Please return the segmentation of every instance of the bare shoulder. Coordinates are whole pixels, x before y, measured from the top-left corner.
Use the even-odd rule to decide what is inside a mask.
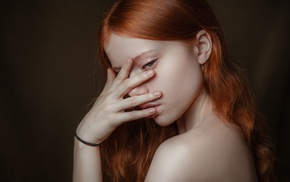
[[[248,181],[256,181],[255,167],[254,166],[252,155],[241,133],[234,127],[226,124],[222,121],[215,117],[213,117],[206,121],[200,126],[185,133],[172,138],[163,143],[157,150],[149,170],[146,180],[148,182],[152,182],[157,181],[161,182],[182,181]]]

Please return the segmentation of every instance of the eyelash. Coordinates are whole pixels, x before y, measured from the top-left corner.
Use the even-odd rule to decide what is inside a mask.
[[[142,66],[142,69],[146,69],[144,68],[148,67],[150,68],[156,63],[157,59],[155,59],[151,61]]]

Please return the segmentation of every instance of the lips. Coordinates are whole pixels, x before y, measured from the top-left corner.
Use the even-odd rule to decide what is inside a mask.
[[[139,106],[141,109],[151,108],[149,107],[155,107],[159,105],[160,104],[150,103],[146,103]]]

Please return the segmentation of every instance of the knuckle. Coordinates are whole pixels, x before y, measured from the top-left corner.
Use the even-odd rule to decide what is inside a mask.
[[[138,76],[139,78],[139,80],[143,81],[148,79],[148,76],[145,74],[143,73]]]
[[[131,80],[127,79],[128,80],[125,80],[122,84],[123,87],[127,88],[127,89],[132,87],[132,85]]]
[[[131,83],[130,85],[130,81],[131,80],[127,79],[122,83],[125,87],[130,87]]]
[[[106,113],[112,113],[112,107],[107,104],[103,107],[103,112]]]
[[[122,81],[120,77],[117,77],[114,81],[113,85],[114,83],[114,85],[118,85],[122,83]]]
[[[143,110],[142,114],[145,116],[148,116],[149,114],[148,109],[144,110]]]
[[[133,112],[132,111],[131,116],[132,121],[133,119],[137,119],[139,116],[140,115],[139,112],[135,111],[137,112]]]
[[[149,93],[145,94],[139,97],[143,97],[141,98],[143,102],[151,101],[153,98],[154,97],[150,94]]]
[[[134,106],[138,104],[138,99],[136,97],[132,97],[130,98],[129,99],[129,105]]]
[[[142,74],[140,74],[140,75],[132,77],[127,79],[122,82],[122,85],[126,88],[132,89],[133,87],[137,86],[143,82],[147,80],[147,77]]]
[[[142,110],[139,115],[141,115],[138,117],[145,118],[143,117],[148,117],[148,111],[146,110]]]
[[[119,79],[117,80],[122,80],[126,78],[126,75],[122,72],[120,72],[117,77]]]
[[[146,95],[146,99],[150,100],[155,97],[150,93],[149,93],[147,94]]]

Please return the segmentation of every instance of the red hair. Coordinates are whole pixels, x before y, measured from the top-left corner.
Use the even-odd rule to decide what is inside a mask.
[[[99,54],[104,66],[110,66],[110,62],[105,54],[104,47],[109,38],[112,33],[138,38],[167,41],[172,40],[190,42],[194,39],[197,32],[201,30],[205,30],[210,34],[213,44],[213,48],[211,56],[204,66],[204,85],[213,101],[215,111],[227,122],[232,123],[239,127],[253,152],[256,166],[256,170],[260,181],[271,181],[273,161],[271,144],[265,132],[265,128],[263,122],[257,118],[256,107],[248,88],[247,82],[238,66],[228,59],[226,50],[224,34],[223,30],[214,15],[208,3],[204,0],[121,0],[116,2],[106,14],[101,25],[99,33]],[[110,181],[144,181],[147,172],[153,156],[158,146],[165,140],[177,134],[177,128],[176,124],[166,127],[157,126],[154,121],[136,121],[127,123],[119,127],[108,139],[101,148],[104,166],[107,176],[110,176]]]

